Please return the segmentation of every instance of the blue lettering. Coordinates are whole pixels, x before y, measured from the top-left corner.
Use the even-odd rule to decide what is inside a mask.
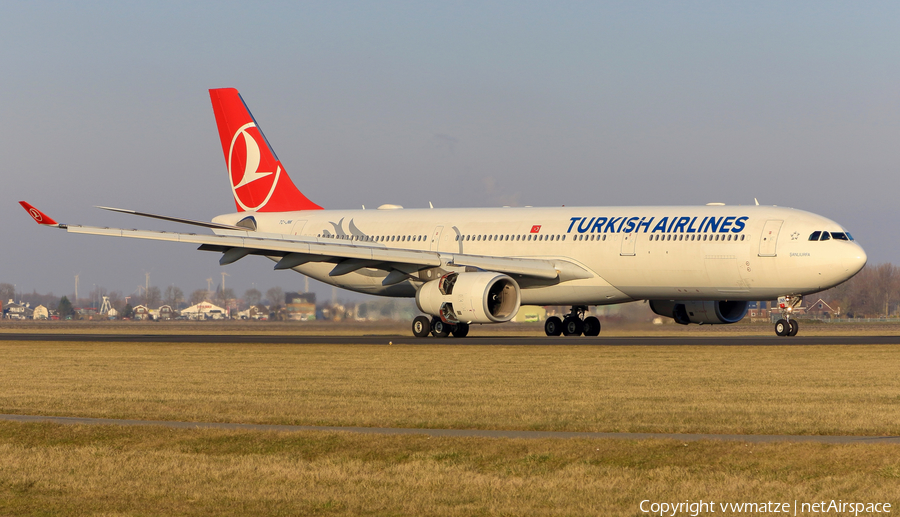
[[[742,216],[736,220],[734,226],[731,231],[734,233],[738,233],[742,231],[745,227],[745,222],[750,218],[746,216]]]
[[[572,228],[576,222],[584,218],[580,217],[573,217],[572,216],[570,225],[568,228],[567,233],[571,233],[572,229]]]
[[[618,218],[612,217],[614,218],[610,218],[605,227],[604,230],[605,233],[609,233],[610,231],[615,232],[615,224],[625,218]]]
[[[700,232],[706,231],[704,230],[703,229],[704,225],[706,222],[708,218],[706,217],[704,217],[699,226],[697,231]]]
[[[679,231],[679,228],[681,233],[685,233],[685,226],[690,220],[690,218],[686,217],[682,217],[678,219],[677,223],[674,227],[674,231]]]
[[[697,230],[693,228],[693,226],[697,218],[698,217],[693,217],[690,222],[690,223],[687,228],[686,232],[689,233],[695,233],[698,231]]]
[[[645,232],[646,234],[649,229],[650,225],[654,219],[652,216],[648,221],[644,222],[645,217],[641,217],[641,222],[638,223],[637,227],[637,231],[640,231],[640,227],[644,227],[644,234]]]
[[[591,229],[590,233],[599,233],[603,231],[602,228],[603,224],[607,221],[607,217],[597,217],[597,219]]]
[[[706,232],[710,230],[710,229],[714,232],[716,232],[720,223],[724,220],[724,217],[718,219],[718,220],[714,217],[710,217],[703,231]]]
[[[666,226],[668,222],[668,217],[663,217],[660,221],[654,228],[651,233],[655,233],[658,231],[666,232]]]
[[[623,216],[622,221],[619,225],[616,230],[617,234],[619,232],[621,232],[623,226],[626,220]]]
[[[630,233],[634,231],[638,217],[633,217],[629,219],[628,219],[627,223],[624,229],[624,231]]]
[[[595,219],[593,217],[589,220],[583,217],[581,223],[579,223],[577,231],[580,233],[584,233],[588,231],[593,223]]]
[[[671,223],[666,231],[670,233],[677,222],[677,218],[675,217],[673,217]]]
[[[726,233],[728,232],[728,228],[733,224],[735,217],[733,216],[728,216],[730,217],[726,217],[719,230],[719,233]]]

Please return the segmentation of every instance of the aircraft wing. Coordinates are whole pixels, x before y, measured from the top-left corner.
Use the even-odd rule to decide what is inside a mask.
[[[496,257],[420,250],[389,248],[372,243],[356,242],[336,242],[326,239],[225,229],[219,228],[217,234],[183,233],[61,224],[26,203],[21,203],[39,224],[65,229],[68,233],[98,235],[197,244],[200,250],[221,252],[220,265],[226,265],[251,254],[280,258],[274,269],[288,269],[310,262],[329,262],[335,264],[330,276],[338,276],[368,267],[374,267],[396,273],[385,279],[385,285],[402,281],[419,270],[443,266],[467,267],[548,281],[563,281],[594,277],[592,273],[578,265],[564,260]]]

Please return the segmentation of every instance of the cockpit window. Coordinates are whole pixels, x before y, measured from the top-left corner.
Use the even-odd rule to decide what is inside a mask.
[[[850,233],[849,232],[845,232],[846,236],[848,237],[850,241],[854,241],[854,239]]]
[[[829,232],[825,231],[823,231],[821,236],[820,241],[825,241],[830,239],[830,235]]]
[[[814,231],[810,236],[808,240],[811,241],[818,241],[821,234],[821,231]]]
[[[831,235],[833,239],[839,240],[843,240],[847,241],[850,240],[846,234],[842,232],[831,232]]]

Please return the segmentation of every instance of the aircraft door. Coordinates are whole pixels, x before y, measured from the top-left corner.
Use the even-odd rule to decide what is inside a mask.
[[[761,257],[772,257],[776,256],[776,245],[779,232],[783,224],[784,220],[768,220],[765,224],[760,240],[759,251],[758,255]]]
[[[629,233],[623,235],[623,240],[621,245],[620,256],[635,256],[635,245],[637,238],[637,233]]]
[[[307,220],[296,220],[292,228],[291,233],[293,235],[302,235],[302,231],[304,227],[307,222]]]
[[[431,236],[430,245],[430,251],[437,251],[440,244],[441,235],[443,230],[443,226],[437,226],[434,230]]]

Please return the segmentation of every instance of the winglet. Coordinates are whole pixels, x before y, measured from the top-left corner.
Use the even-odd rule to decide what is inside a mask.
[[[29,214],[38,224],[46,226],[61,226],[56,221],[39,210],[30,204],[24,201],[20,201],[19,203]]]

